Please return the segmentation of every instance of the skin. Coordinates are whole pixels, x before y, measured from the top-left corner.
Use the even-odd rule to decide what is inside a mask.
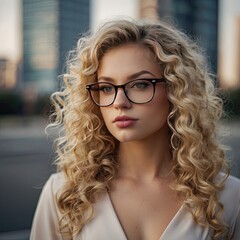
[[[167,123],[167,119],[169,112],[169,103],[167,95],[167,87],[165,83],[156,84],[156,90],[154,98],[149,103],[143,104],[136,104],[129,101],[126,97],[122,89],[119,89],[117,96],[113,104],[107,107],[100,108],[104,121],[109,131],[120,143],[118,156],[120,164],[119,170],[119,174],[113,182],[111,188],[110,197],[114,208],[124,231],[128,239],[132,240],[159,239],[172,219],[178,211],[182,204],[177,199],[176,193],[172,189],[175,177],[170,170],[171,166],[171,157],[169,145],[169,131]],[[120,46],[110,50],[103,56],[97,73],[99,82],[110,82],[117,85],[122,84],[135,79],[144,78],[162,78],[162,71],[152,52],[142,44],[131,43]],[[116,117],[125,115],[135,120],[130,126],[124,127],[119,127],[114,120]]]

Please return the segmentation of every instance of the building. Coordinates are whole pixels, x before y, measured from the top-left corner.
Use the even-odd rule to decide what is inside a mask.
[[[218,0],[200,0],[158,0],[158,10],[160,18],[166,21],[173,23],[178,27],[189,35],[205,50],[207,59],[209,62],[211,69],[214,73],[217,73],[217,69],[218,35]]]
[[[236,16],[235,24],[236,36],[236,40],[235,44],[236,48],[236,58],[235,56],[236,60],[235,62],[236,66],[235,64],[236,78],[236,83],[235,87],[240,87],[240,14],[237,18]]]
[[[158,12],[157,4],[157,0],[140,0],[139,8],[139,18],[142,19],[157,20],[159,19]]]
[[[218,68],[219,76],[221,83],[221,87],[225,89],[233,89],[240,88],[240,28],[240,0],[232,1],[230,5],[228,0],[220,0],[220,9],[219,7],[220,12],[219,25],[220,25],[219,32],[219,61]]]
[[[25,89],[29,88],[38,93],[43,94],[51,92],[57,88],[58,84],[58,76],[63,73],[63,67],[66,60],[67,52],[75,47],[76,43],[82,32],[86,32],[89,28],[90,8],[90,4],[88,0],[75,0],[71,1],[67,0],[43,0],[39,1],[35,0],[23,0],[23,81]]]
[[[17,79],[17,64],[5,58],[0,58],[0,90],[11,90],[15,88],[16,87]]]
[[[232,31],[228,31],[230,33],[228,37],[230,39],[224,39],[224,41],[221,45],[220,57],[219,62],[219,75],[221,82],[221,87],[224,89],[236,89],[240,88],[240,14],[239,16],[235,16],[232,20],[232,26],[231,24]]]

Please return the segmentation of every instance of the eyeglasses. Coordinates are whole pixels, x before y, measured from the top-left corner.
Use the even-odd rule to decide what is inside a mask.
[[[122,88],[128,100],[134,103],[138,104],[142,104],[150,102],[153,98],[155,93],[155,87],[157,83],[165,83],[165,78],[161,78],[157,79],[141,79],[133,80],[121,85],[116,85],[106,82],[99,82],[91,84],[86,84],[86,88],[89,92],[92,99],[95,104],[101,107],[105,107],[109,106],[114,103],[119,88]]]

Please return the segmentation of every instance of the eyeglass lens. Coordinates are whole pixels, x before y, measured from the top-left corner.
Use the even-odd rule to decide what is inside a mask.
[[[145,103],[149,101],[153,98],[154,92],[154,85],[151,81],[147,80],[133,80],[135,81],[131,81],[124,85],[118,86],[116,86],[110,83],[101,82],[93,84],[90,88],[91,96],[93,100],[97,105],[102,106],[106,106],[111,105],[114,101],[116,97],[118,89],[119,88],[123,88],[125,93],[127,97],[131,102],[138,103]]]

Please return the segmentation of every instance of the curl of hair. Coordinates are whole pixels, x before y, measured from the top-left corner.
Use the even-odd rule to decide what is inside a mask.
[[[171,139],[173,162],[173,170],[176,175],[176,184],[175,188],[179,195],[184,197],[186,204],[190,209],[196,222],[205,227],[209,227],[214,233],[214,240],[227,233],[228,229],[222,218],[223,206],[218,200],[218,193],[223,189],[225,178],[215,181],[221,170],[227,168],[223,150],[216,139],[217,123],[222,114],[222,103],[216,92],[211,75],[208,71],[205,60],[199,48],[183,33],[164,23],[137,23],[131,20],[119,20],[106,23],[93,35],[82,37],[79,41],[76,50],[71,52],[68,64],[67,73],[63,76],[64,86],[63,91],[52,94],[52,99],[55,110],[52,115],[50,127],[63,126],[64,131],[56,141],[57,154],[58,156],[56,161],[59,171],[65,172],[67,183],[57,197],[58,206],[62,213],[61,231],[74,235],[80,232],[83,226],[93,218],[94,214],[92,205],[109,188],[111,180],[116,176],[118,164],[116,155],[118,144],[105,127],[99,108],[94,105],[90,99],[85,86],[89,83],[95,82],[97,77],[97,70],[102,57],[108,51],[120,45],[130,43],[142,43],[153,52],[162,69],[167,83],[169,100],[171,104],[171,109],[168,119],[168,124],[171,131]]]

